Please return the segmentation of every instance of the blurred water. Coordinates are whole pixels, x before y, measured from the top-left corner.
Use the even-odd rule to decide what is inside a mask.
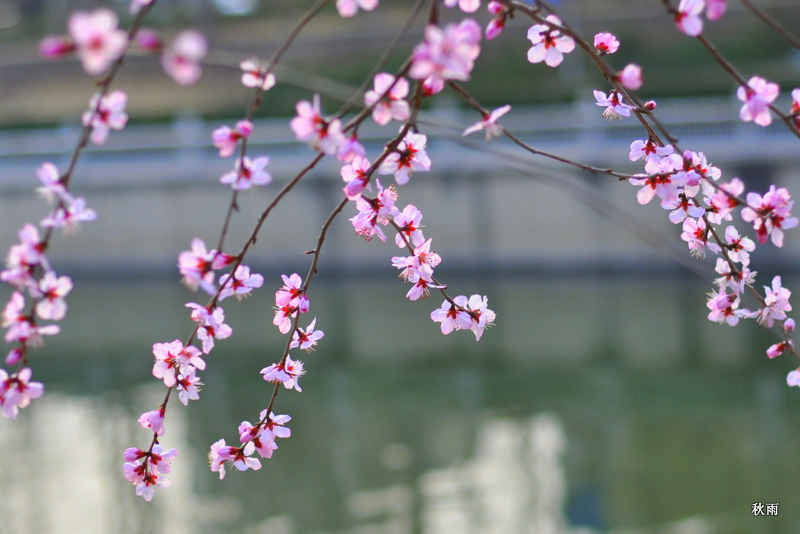
[[[243,302],[223,302],[234,335],[210,354],[200,401],[187,408],[171,403],[161,444],[181,450],[171,475],[173,485],[145,504],[121,475],[123,449],[148,445],[150,436],[135,423],[139,413],[156,408],[166,391],[151,375],[151,344],[186,337],[191,327],[184,304],[192,295],[173,281],[153,281],[127,285],[84,281],[76,286],[63,332],[33,357],[34,378],[45,382],[47,394],[22,412],[17,423],[0,420],[0,533],[194,533],[323,534],[577,533],[682,534],[797,532],[800,525],[798,475],[800,395],[784,385],[791,361],[768,361],[763,351],[772,340],[758,328],[731,329],[705,321],[704,285],[677,279],[558,278],[448,281],[465,294],[483,287],[499,320],[478,344],[467,331],[443,337],[427,316],[440,301],[405,302],[400,281],[324,280],[324,272],[311,291],[312,311],[326,335],[316,352],[301,356],[309,371],[301,380],[303,393],[280,391],[274,412],[290,414],[292,434],[259,472],[230,472],[223,481],[209,471],[205,457],[211,442],[236,440],[238,422],[255,419],[272,392],[257,371],[278,359],[284,339],[271,324],[271,287]],[[778,517],[752,517],[754,502],[780,503]]]

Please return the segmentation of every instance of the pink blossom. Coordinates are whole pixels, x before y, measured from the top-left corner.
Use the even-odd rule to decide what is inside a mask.
[[[477,11],[480,7],[480,0],[444,0],[444,5],[449,8],[455,7],[457,5],[463,12],[468,13],[473,13]]]
[[[298,347],[308,351],[312,351],[318,340],[324,337],[324,332],[320,330],[315,330],[316,316],[306,329],[298,328],[293,334],[292,342],[289,349]]]
[[[752,76],[748,82],[747,87],[739,87],[737,90],[737,98],[744,103],[740,111],[740,119],[746,122],[753,120],[757,125],[765,127],[772,123],[769,106],[777,97],[779,93],[779,88],[777,84],[768,82],[763,78],[756,76]]]
[[[409,93],[409,84],[405,78],[401,78],[396,81],[393,75],[386,73],[378,73],[374,79],[374,90],[367,91],[364,96],[364,101],[367,106],[373,106],[372,117],[375,122],[380,125],[386,125],[393,119],[402,122],[407,120],[410,115],[410,108],[408,102],[404,99]]]
[[[704,258],[706,248],[715,253],[721,252],[719,245],[708,240],[709,234],[704,219],[701,218],[696,220],[692,218],[687,218],[684,222],[682,227],[683,231],[680,238],[687,242],[692,255],[700,258]]]
[[[679,30],[689,36],[695,37],[702,33],[703,27],[703,21],[699,15],[705,6],[704,0],[681,0],[675,15],[675,21]]]
[[[15,342],[32,346],[38,346],[42,344],[41,336],[46,335],[57,335],[60,331],[59,325],[50,325],[38,327],[33,323],[33,318],[27,315],[24,310],[25,306],[25,300],[21,292],[15,291],[3,310],[1,326],[8,329],[5,335],[5,340],[10,343]]]
[[[151,52],[159,52],[163,47],[163,45],[155,30],[149,28],[143,27],[138,29],[133,38],[134,45],[143,50]]]
[[[398,185],[405,185],[409,180],[412,172],[419,171],[430,171],[431,166],[431,162],[425,150],[427,141],[427,137],[422,134],[416,134],[409,131],[404,138],[399,144],[396,150],[387,156],[378,168],[378,172],[383,175],[393,174]]]
[[[228,325],[224,323],[224,310],[220,307],[215,307],[212,313],[208,308],[195,303],[187,303],[186,307],[192,308],[191,319],[198,324],[197,333],[197,337],[202,343],[202,349],[205,354],[209,354],[215,345],[214,339],[225,339],[231,336],[232,332],[232,328]]]
[[[227,126],[223,126],[215,130],[212,134],[212,138],[214,146],[219,149],[219,153],[220,157],[227,158],[233,154],[240,139],[247,139],[253,131],[253,123],[247,120],[238,121],[234,130]]]
[[[480,26],[473,19],[466,19],[457,25],[449,24],[443,29],[433,25],[427,25],[425,32],[425,41],[415,47],[409,75],[412,79],[424,80],[435,93],[437,86],[446,80],[468,81],[475,61],[480,53],[479,43],[481,36]]]
[[[356,206],[360,213],[350,219],[355,229],[357,234],[362,236],[366,240],[370,240],[373,235],[377,235],[382,241],[385,241],[385,235],[379,225],[386,226],[389,222],[389,216],[393,212],[397,194],[394,186],[384,189],[381,185],[380,181],[376,178],[376,185],[378,193],[375,197],[371,199],[361,196],[356,199]]]
[[[447,287],[446,285],[438,285],[431,281],[418,277],[411,289],[407,292],[406,296],[409,300],[414,301],[428,297],[430,293],[429,288],[439,289],[443,289]]]
[[[176,36],[171,45],[164,50],[161,61],[164,70],[177,84],[185,86],[192,85],[198,81],[201,75],[200,60],[206,55],[208,46],[205,37],[199,32],[195,30],[185,30]]]
[[[94,210],[86,207],[86,203],[84,198],[77,198],[73,199],[71,197],[62,201],[62,205],[60,206],[46,218],[41,221],[41,225],[44,227],[62,228],[67,233],[77,230],[80,222],[96,220],[97,214]]]
[[[726,247],[729,251],[728,256],[735,262],[741,263],[744,267],[749,264],[749,252],[753,251],[755,246],[752,240],[746,237],[740,236],[737,230],[734,226],[728,226],[725,232],[725,236],[727,243]]]
[[[273,320],[273,324],[278,327],[280,332],[283,334],[287,334],[292,327],[292,318],[296,317],[298,309],[296,306],[286,305],[275,307],[275,316]]]
[[[13,366],[18,364],[22,360],[26,353],[26,347],[23,345],[12,349],[7,356],[5,361],[7,366]]]
[[[766,295],[764,299],[764,307],[757,311],[752,313],[747,317],[757,319],[758,323],[767,327],[772,327],[776,320],[781,321],[787,319],[786,312],[791,311],[792,307],[789,302],[791,295],[791,291],[781,286],[781,276],[774,276],[772,283],[772,287],[764,286]]]
[[[302,362],[292,360],[291,356],[287,355],[283,363],[278,363],[262,369],[260,372],[263,376],[264,380],[269,382],[282,383],[286,389],[295,389],[299,392],[302,391],[298,384],[299,377],[305,373]]]
[[[482,336],[485,329],[493,325],[497,315],[492,310],[488,309],[488,297],[475,294],[468,299],[467,307],[471,312],[471,319],[472,323],[470,328],[476,336],[476,341],[479,341]]]
[[[557,67],[563,60],[563,55],[573,51],[575,47],[575,43],[571,36],[565,35],[558,29],[554,29],[548,24],[533,25],[528,31],[527,38],[532,42],[533,46],[528,51],[527,58],[530,63],[538,63],[544,61],[549,67]],[[546,21],[557,26],[561,26],[562,22],[558,16],[552,14],[547,16]]]
[[[398,247],[402,248],[407,246],[407,243],[415,246],[419,246],[423,244],[425,240],[422,230],[421,220],[424,215],[413,205],[409,204],[404,208],[402,212],[397,213],[394,217],[395,224],[400,227],[400,231],[395,235],[395,242]]]
[[[263,424],[253,425],[247,421],[242,422],[239,427],[240,439],[242,443],[251,442],[254,444],[256,452],[264,458],[271,458],[274,450],[279,449],[275,442],[276,438],[287,438],[291,436],[291,430],[284,425],[292,419],[287,415],[276,415],[270,412],[269,416]],[[265,420],[267,414],[267,410],[262,410],[260,416],[261,420]]]
[[[276,293],[276,306],[289,306],[298,307],[302,313],[306,313],[309,308],[309,303],[308,298],[303,288],[302,279],[296,272],[290,276],[282,275],[282,279],[284,284]]]
[[[32,372],[30,368],[23,368],[19,372],[9,376],[4,369],[0,369],[0,409],[2,409],[2,415],[12,420],[16,420],[18,410],[24,408],[30,404],[31,400],[41,397],[44,391],[43,383],[37,382],[30,382]]]
[[[488,24],[485,30],[485,36],[487,40],[493,40],[501,34],[505,28],[506,18],[504,17],[499,17],[497,18],[493,18]]]
[[[378,0],[336,0],[336,7],[339,15],[345,18],[349,18],[355,16],[359,8],[366,11],[372,11],[378,6]]]
[[[615,53],[618,50],[620,43],[613,34],[606,32],[595,34],[594,41],[594,45],[598,54],[603,55]]]
[[[183,371],[178,377],[176,382],[178,391],[179,399],[184,406],[187,406],[189,400],[198,400],[199,396],[200,386],[205,385],[200,380],[200,378],[195,376],[196,371],[194,367],[188,366],[184,375]]]
[[[124,457],[126,463],[122,466],[125,478],[136,486],[136,495],[141,497],[148,502],[153,498],[156,487],[164,489],[172,483],[162,475],[170,472],[171,468],[168,462],[179,452],[174,448],[164,452],[160,444],[155,443],[151,453],[133,448],[126,450]]]
[[[89,74],[95,76],[99,75],[106,71],[111,64],[123,55],[128,43],[127,32],[118,28],[118,18],[114,12],[105,8],[100,8],[91,13],[81,12],[76,12],[71,15],[68,22],[69,32],[77,48],[77,54],[81,58],[84,70]]]
[[[714,192],[713,196],[707,199],[707,202],[713,211],[715,221],[711,219],[711,213],[709,219],[718,224],[724,218],[730,219],[730,213],[740,204],[736,197],[740,196],[744,191],[744,183],[736,177],[728,183],[723,183],[719,185],[718,190]]]
[[[238,191],[247,190],[255,186],[268,185],[272,180],[272,175],[263,169],[269,164],[269,157],[265,156],[259,157],[253,160],[246,156],[236,159],[234,170],[227,173],[220,178],[220,183],[226,184],[230,184],[233,190]]]
[[[662,208],[672,210],[669,216],[669,220],[674,224],[680,224],[688,217],[699,218],[707,211],[702,207],[697,205],[691,200],[684,195],[679,195],[678,198],[670,200],[662,200],[661,205]]]
[[[36,313],[41,319],[58,321],[62,319],[65,315],[67,308],[64,298],[70,292],[73,287],[71,279],[66,276],[57,277],[55,272],[51,271],[47,271],[41,279],[39,285],[42,298],[36,305]]]
[[[42,57],[50,59],[64,56],[76,51],[77,47],[73,41],[69,36],[48,36],[43,39],[39,46],[39,52]]]
[[[607,97],[605,93],[594,89],[593,93],[596,99],[596,105],[606,108],[601,115],[609,121],[618,120],[622,116],[626,117],[630,116],[630,110],[635,108],[625,103],[621,94],[614,90],[610,91]]]
[[[414,249],[414,254],[408,257],[398,256],[392,258],[392,265],[402,271],[399,277],[406,281],[415,282],[420,278],[430,282],[433,276],[433,269],[441,263],[441,257],[435,252],[430,250],[432,238],[430,238],[419,246]]]
[[[791,216],[790,212],[793,205],[789,192],[784,188],[776,188],[773,184],[763,197],[755,193],[747,193],[747,207],[742,210],[741,217],[747,222],[753,222],[758,240],[763,244],[770,236],[774,246],[783,247],[783,230],[793,228],[798,225],[798,219]]]
[[[240,69],[244,72],[242,76],[241,81],[244,86],[253,88],[258,87],[263,91],[267,91],[275,85],[276,81],[274,74],[271,72],[266,72],[266,66],[258,61],[256,57],[248,59],[240,62]]]
[[[646,204],[650,202],[655,195],[669,203],[664,205],[665,208],[669,208],[673,205],[670,203],[678,198],[678,188],[686,185],[686,178],[680,176],[676,173],[672,174],[672,165],[670,161],[666,159],[659,163],[657,169],[650,169],[657,171],[653,174],[643,178],[630,178],[629,181],[632,185],[643,186],[637,194],[637,201],[641,204]]]
[[[787,384],[790,386],[800,386],[800,368],[787,374]]]
[[[444,88],[444,82],[442,79],[435,76],[430,76],[423,81],[423,96],[431,96],[440,93]]]
[[[500,137],[503,133],[503,127],[496,122],[511,109],[511,105],[506,105],[494,110],[482,120],[469,127],[463,132],[462,136],[465,136],[485,128],[486,142],[490,141],[494,138]]]
[[[732,270],[729,262],[722,258],[717,258],[715,271],[722,276],[714,281],[721,291],[727,287],[732,290],[735,294],[742,294],[746,285],[752,285],[755,281],[756,272],[751,271],[746,265],[736,271]]]
[[[739,294],[728,294],[721,291],[718,293],[711,293],[707,306],[711,310],[708,316],[709,320],[721,323],[726,322],[731,326],[735,326],[738,322],[743,311],[737,310],[740,300]]]
[[[792,104],[790,112],[794,120],[795,126],[800,130],[800,88],[796,88],[791,92],[792,100]]]
[[[343,180],[348,184],[342,189],[349,200],[357,200],[361,195],[363,190],[369,186],[371,164],[369,160],[361,156],[355,156],[351,164],[343,166],[340,172]]]
[[[629,157],[630,161],[635,161],[641,159],[649,160],[657,156],[662,157],[667,156],[673,153],[674,149],[672,145],[660,146],[655,143],[651,138],[646,141],[638,140],[631,143]]]
[[[347,137],[340,147],[336,158],[345,163],[352,163],[356,157],[366,158],[366,151],[363,145],[359,140],[357,134],[353,133],[350,137]]]
[[[165,433],[165,429],[163,425],[165,413],[165,409],[163,405],[156,410],[144,413],[139,417],[138,421],[142,427],[151,429],[158,437]]]
[[[435,310],[431,314],[431,319],[435,322],[442,322],[441,329],[442,333],[446,335],[454,330],[471,329],[472,325],[472,319],[469,313],[465,311],[468,301],[466,296],[461,295],[453,299],[454,305],[449,301],[445,300],[440,308]]]
[[[226,446],[224,438],[211,445],[208,457],[211,471],[214,472],[219,472],[220,480],[224,478],[225,474],[225,465],[233,456],[232,451],[236,447]]]
[[[37,176],[43,185],[35,190],[47,203],[51,204],[54,200],[59,199],[63,200],[70,198],[67,192],[60,180],[60,174],[56,166],[49,162],[44,162],[37,170]]]
[[[769,358],[774,358],[782,354],[784,351],[789,349],[794,346],[793,340],[786,340],[772,345],[768,348],[766,352]]]
[[[49,269],[49,264],[44,253],[44,245],[40,240],[38,228],[31,224],[26,224],[18,233],[21,243],[10,247],[6,260],[7,270],[0,272],[0,280],[20,290],[28,288],[30,295],[38,298],[39,294],[38,283],[33,277],[34,267],[41,264],[45,269]]]
[[[84,112],[82,116],[82,125],[92,127],[91,140],[94,144],[101,145],[105,143],[109,135],[111,129],[119,131],[123,129],[127,123],[128,119],[128,115],[125,111],[127,100],[127,95],[122,91],[117,90],[112,92],[106,96],[101,96],[99,93],[93,96],[90,102],[89,111]]]
[[[717,20],[723,16],[726,10],[727,6],[727,0],[707,0],[708,2],[706,13],[706,17],[710,20]]]
[[[617,78],[619,82],[625,89],[632,90],[639,90],[643,83],[641,66],[634,64],[629,64],[618,74]]]
[[[337,119],[328,121],[322,117],[320,107],[320,97],[315,94],[313,100],[313,104],[307,101],[301,101],[297,103],[296,108],[298,116],[291,120],[290,127],[299,141],[307,142],[311,147],[328,155],[336,154],[339,148],[345,141],[345,137],[342,132],[341,122]]]
[[[257,273],[251,274],[248,266],[243,265],[239,265],[234,272],[232,279],[229,274],[222,275],[219,280],[220,286],[223,288],[219,296],[220,301],[230,296],[236,296],[239,301],[250,294],[252,290],[261,287],[264,281],[263,276]]]
[[[213,284],[215,275],[212,269],[215,267],[214,263],[218,255],[216,250],[207,251],[205,243],[200,238],[195,238],[192,242],[192,247],[191,251],[184,251],[179,254],[178,261],[179,272],[183,276],[182,282],[194,292],[201,286],[208,294],[213,294],[217,291]]]
[[[164,383],[167,387],[173,387],[176,383],[176,372],[185,375],[193,374],[193,369],[196,368],[202,370],[206,367],[205,361],[200,357],[201,351],[192,345],[184,346],[179,339],[169,343],[155,343],[153,346],[153,353],[155,357],[155,362],[152,373],[156,378],[163,379]]]

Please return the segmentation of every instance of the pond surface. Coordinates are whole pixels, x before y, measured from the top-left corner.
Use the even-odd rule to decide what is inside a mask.
[[[181,451],[173,464],[172,485],[145,504],[122,475],[122,452],[129,446],[146,447],[151,437],[135,423],[140,413],[157,408],[166,390],[151,376],[152,344],[187,337],[191,327],[184,304],[193,296],[174,282],[146,281],[123,285],[85,281],[78,283],[61,334],[33,356],[34,379],[45,382],[46,395],[21,412],[18,423],[0,419],[0,533],[128,533],[377,534],[594,533],[637,534],[786,533],[800,532],[800,390],[784,386],[792,361],[769,361],[763,351],[773,341],[763,329],[719,326],[706,321],[705,285],[672,278],[626,280],[569,278],[484,280],[455,280],[451,287],[488,293],[499,322],[477,343],[468,331],[443,336],[427,316],[441,301],[406,302],[399,282],[327,280],[321,275],[309,315],[326,334],[314,353],[293,355],[306,363],[301,392],[281,390],[274,411],[291,415],[291,434],[259,472],[230,472],[222,482],[208,468],[206,455],[213,441],[236,442],[239,422],[256,419],[272,391],[257,372],[278,359],[285,340],[271,324],[271,291],[264,290],[241,303],[223,302],[234,336],[208,355],[201,399],[187,407],[170,402],[162,445]],[[753,503],[778,504],[778,516],[752,516]]]

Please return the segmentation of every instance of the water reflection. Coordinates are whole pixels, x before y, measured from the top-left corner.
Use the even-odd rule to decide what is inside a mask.
[[[324,347],[308,356],[302,394],[281,392],[275,412],[291,414],[292,435],[259,472],[232,472],[221,482],[208,469],[205,456],[209,445],[222,437],[233,442],[239,421],[253,418],[268,400],[269,391],[257,373],[280,349],[281,338],[260,323],[270,316],[263,299],[256,298],[225,310],[238,337],[220,343],[202,376],[206,386],[199,403],[170,411],[163,445],[180,449],[171,477],[174,485],[146,504],[122,477],[122,451],[128,446],[144,446],[148,438],[135,422],[139,414],[158,405],[164,390],[149,376],[152,342],[177,338],[189,323],[181,313],[186,293],[168,283],[117,288],[84,282],[65,324],[65,336],[40,353],[36,378],[47,382],[47,395],[22,412],[16,425],[0,420],[0,533],[79,533],[414,534],[689,534],[797,532],[800,490],[797,486],[800,397],[784,386],[785,362],[761,362],[763,338],[731,341],[716,331],[721,343],[710,344],[701,303],[693,309],[681,296],[698,294],[695,288],[651,282],[595,285],[585,282],[497,283],[493,305],[504,322],[480,341],[450,336],[444,340],[427,324],[403,347],[401,334],[383,353],[377,346],[384,333],[401,325],[413,332],[418,310],[398,305],[397,313],[365,313],[357,292],[343,284],[315,297],[313,311],[332,325]],[[779,517],[751,517],[752,502],[781,502]],[[524,309],[524,302],[548,302],[548,296],[565,295],[584,306],[552,305]],[[623,317],[598,313],[601,303]],[[102,324],[91,323],[99,308]],[[368,329],[356,317],[370,317]]]

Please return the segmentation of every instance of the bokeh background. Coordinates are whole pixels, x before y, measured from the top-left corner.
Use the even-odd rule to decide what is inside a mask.
[[[32,356],[33,378],[45,382],[47,394],[21,413],[18,423],[0,419],[0,533],[79,533],[436,534],[677,534],[792,533],[800,531],[799,391],[785,387],[785,376],[797,362],[766,359],[773,335],[749,323],[733,328],[708,322],[705,293],[711,290],[713,259],[691,259],[676,229],[657,205],[638,206],[634,187],[526,155],[506,142],[460,137],[478,117],[450,93],[429,99],[420,118],[434,168],[400,189],[400,204],[413,203],[425,213],[426,234],[444,259],[436,274],[457,294],[486,294],[499,319],[477,344],[468,331],[443,336],[428,316],[441,299],[410,302],[389,261],[398,248],[353,235],[349,206],[331,229],[311,291],[311,315],[326,334],[315,353],[304,355],[303,393],[281,391],[274,411],[292,415],[292,434],[259,472],[231,473],[221,482],[205,462],[209,445],[221,438],[234,443],[239,422],[256,418],[272,391],[257,372],[280,357],[285,340],[271,324],[273,297],[282,273],[306,273],[319,228],[342,196],[338,165],[331,160],[315,168],[272,214],[246,262],[267,279],[249,300],[222,303],[235,336],[219,343],[208,359],[200,402],[170,406],[163,446],[179,448],[170,487],[145,504],[122,477],[122,451],[150,443],[135,418],[159,405],[165,390],[151,375],[153,343],[184,339],[193,327],[184,303],[204,300],[180,285],[175,258],[196,237],[216,243],[231,193],[217,181],[233,162],[219,159],[209,133],[242,117],[252,93],[239,83],[238,61],[253,55],[265,60],[277,49],[310,1],[159,0],[147,23],[167,38],[190,26],[205,33],[212,52],[198,84],[179,88],[161,70],[157,57],[129,57],[113,86],[129,93],[129,126],[81,157],[71,186],[100,216],[75,235],[55,238],[50,256],[55,270],[76,280],[61,334]],[[800,184],[800,143],[779,123],[766,128],[740,122],[734,83],[697,42],[679,33],[658,0],[561,0],[556,7],[587,39],[602,30],[616,33],[623,46],[609,61],[618,68],[633,60],[645,69],[641,97],[658,101],[657,113],[686,148],[704,152],[728,179],[738,175],[757,193],[774,183],[796,193]],[[48,208],[34,195],[37,165],[49,160],[63,169],[74,147],[94,84],[75,60],[44,61],[36,50],[42,35],[64,32],[69,12],[111,5],[128,26],[127,1],[2,0],[0,12],[0,249],[14,244],[18,228],[45,217]],[[608,87],[580,53],[569,54],[558,70],[526,62],[528,22],[518,15],[500,38],[484,43],[467,89],[487,107],[513,104],[503,124],[534,146],[590,164],[638,173],[627,157],[630,142],[645,135],[634,121],[605,122],[591,92]],[[343,21],[330,5],[304,30],[277,70],[278,82],[256,114],[250,155],[269,155],[274,184],[242,196],[228,242],[235,252],[274,193],[314,155],[287,128],[296,102],[319,92],[330,114],[360,85],[411,11],[409,0],[382,0],[378,10]],[[723,20],[707,24],[706,34],[746,77],[758,74],[782,86],[778,106],[788,111],[790,90],[800,85],[800,53],[733,0]],[[762,285],[781,273],[785,287],[797,289],[798,238],[789,231],[784,248],[760,247],[752,257]],[[796,1],[764,0],[756,2],[798,35],[800,8]],[[396,129],[367,124],[359,131],[373,158]],[[386,68],[393,71],[422,37],[422,21],[417,21]],[[779,503],[778,517],[752,517],[752,503]],[[446,21],[464,16],[455,10],[443,11]],[[474,15],[483,26],[490,18],[484,10]]]

